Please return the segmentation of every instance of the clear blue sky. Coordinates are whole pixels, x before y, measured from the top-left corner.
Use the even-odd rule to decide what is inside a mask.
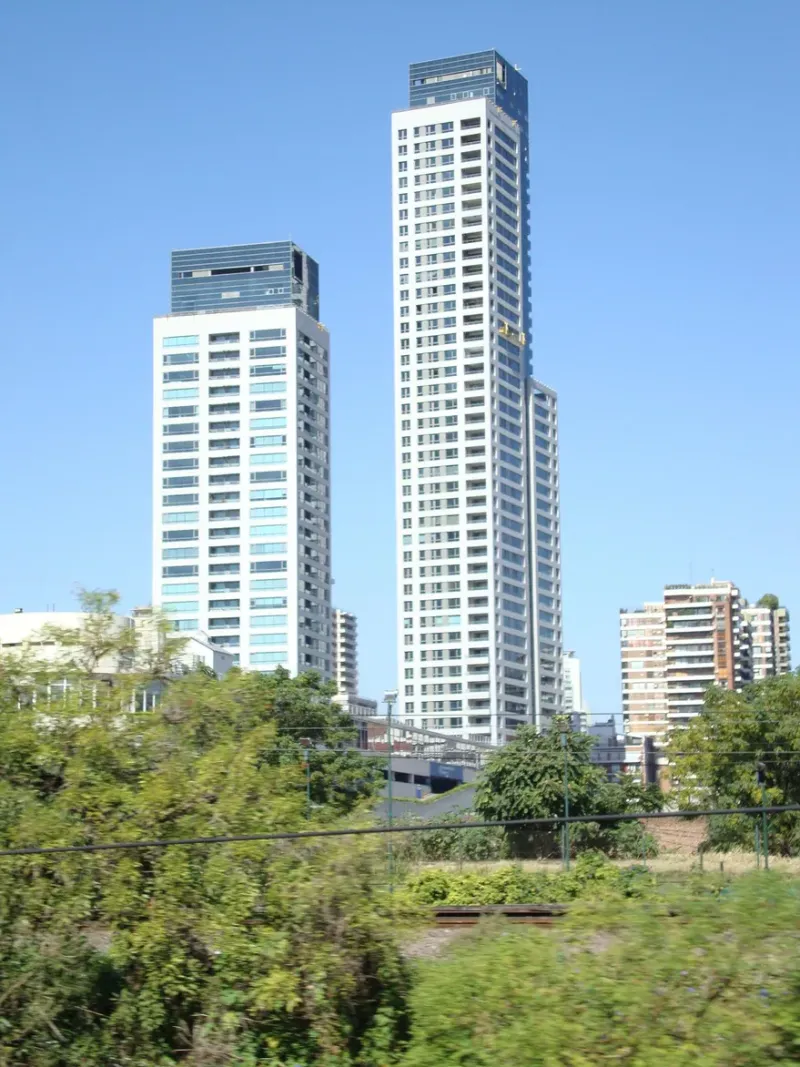
[[[750,598],[775,590],[800,621],[797,461],[800,140],[798,134],[800,7],[796,0],[612,0],[510,0],[494,6],[472,0],[394,3],[165,0],[7,0],[0,15],[2,386],[0,390],[0,609],[70,607],[73,585],[120,588],[127,606],[150,600],[151,317],[168,310],[168,263],[171,248],[293,238],[321,263],[322,317],[333,337],[333,480],[335,601],[360,616],[362,691],[373,696],[395,682],[395,628],[388,112],[405,106],[408,62],[495,46],[528,77],[531,98],[534,353],[536,374],[560,393],[565,635],[582,658],[586,693],[596,713],[619,710],[617,609],[658,597],[662,583],[730,576]]]

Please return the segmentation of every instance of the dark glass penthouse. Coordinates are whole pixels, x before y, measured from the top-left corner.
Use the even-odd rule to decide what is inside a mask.
[[[172,252],[171,269],[171,313],[229,310],[270,306],[297,306],[319,322],[319,270],[317,262],[290,241],[179,250]]]

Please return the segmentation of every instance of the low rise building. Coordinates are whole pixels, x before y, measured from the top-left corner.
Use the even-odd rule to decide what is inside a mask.
[[[0,614],[0,654],[28,655],[52,667],[67,665],[73,653],[72,646],[58,640],[58,631],[79,632],[91,624],[93,616],[88,612],[27,612],[20,609],[12,613]],[[198,633],[187,637],[176,652],[170,671],[177,676],[202,665],[221,678],[233,666],[234,658],[232,654],[215,646],[204,634]],[[137,655],[147,657],[158,650],[165,637],[157,624],[157,617],[151,608],[135,608],[130,616],[118,615],[113,619],[121,635],[126,629],[136,632],[129,648],[136,647]],[[86,661],[83,665],[99,678],[111,679],[115,676],[135,671],[139,665],[135,656],[127,651],[127,642],[121,642],[122,650],[104,653],[93,664]]]

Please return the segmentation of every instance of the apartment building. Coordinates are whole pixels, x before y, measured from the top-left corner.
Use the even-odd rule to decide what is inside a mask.
[[[561,664],[562,676],[562,702],[563,714],[569,718],[583,731],[587,731],[589,727],[589,709],[583,696],[581,662],[576,653],[570,650],[564,650]]]
[[[504,743],[523,722],[546,723],[561,707],[561,567],[556,393],[531,378],[527,84],[523,76],[494,50],[411,65],[408,108],[392,116],[392,208],[395,327],[399,641],[400,687],[397,713],[411,726],[448,731],[479,742]]]
[[[153,602],[169,614],[179,632],[206,632],[215,644],[231,652],[240,667],[265,672],[284,666],[294,673],[314,668],[327,678],[332,676],[330,540],[329,385],[330,336],[319,320],[319,276],[316,262],[292,242],[280,242],[184,250],[173,253],[171,312],[154,320]]]
[[[790,670],[788,611],[777,604],[777,598],[763,598],[759,604],[751,607],[733,582],[713,580],[707,583],[665,586],[662,601],[620,612],[620,632],[623,717],[626,735],[641,738],[652,738],[658,748],[672,728],[686,724],[702,710],[706,690],[713,685],[737,691],[750,682]]]

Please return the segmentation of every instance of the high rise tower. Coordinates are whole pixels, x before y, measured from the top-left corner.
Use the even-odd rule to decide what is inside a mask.
[[[556,394],[531,379],[527,82],[495,50],[411,65],[409,108],[392,115],[393,239],[395,314],[400,715],[413,724],[501,744],[521,723],[536,721],[543,726],[561,706],[561,595]]]
[[[234,652],[243,668],[268,671],[284,665],[293,673],[314,668],[329,678],[332,672],[331,631],[329,420],[329,335],[319,321],[318,264],[290,242],[185,250],[173,253],[171,314],[154,319],[154,537],[153,602],[170,615],[179,631],[203,631],[216,643]]]

